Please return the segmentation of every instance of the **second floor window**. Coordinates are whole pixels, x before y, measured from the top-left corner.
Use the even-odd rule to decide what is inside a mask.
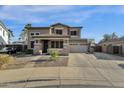
[[[77,35],[77,31],[71,31],[71,35]]]
[[[58,30],[57,28],[56,33],[56,34],[61,35],[62,35],[62,30]]]
[[[35,35],[39,35],[39,33],[35,33]]]
[[[31,33],[31,36],[35,35],[33,34],[35,33]]]

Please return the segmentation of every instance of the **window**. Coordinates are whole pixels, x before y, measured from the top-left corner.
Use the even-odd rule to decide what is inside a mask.
[[[62,35],[62,30],[56,30],[56,34]]]
[[[31,36],[35,35],[33,34],[35,33],[31,33]]]
[[[77,31],[71,31],[71,35],[77,35]]]
[[[36,43],[38,43],[38,40],[36,40]]]
[[[9,32],[8,34],[8,38],[12,37],[11,36]]]
[[[31,48],[34,48],[34,41],[32,41],[30,42]]]
[[[3,30],[3,36],[5,36],[5,30]]]
[[[39,35],[39,33],[35,33],[35,35]]]
[[[51,48],[63,48],[63,41],[52,41],[51,44]]]
[[[56,48],[59,48],[59,41],[56,41]]]
[[[60,48],[63,48],[63,41],[60,41]]]
[[[53,40],[51,43],[51,48],[52,48],[56,47],[53,45],[55,45]]]

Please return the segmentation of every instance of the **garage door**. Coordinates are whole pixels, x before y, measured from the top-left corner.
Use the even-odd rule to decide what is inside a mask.
[[[70,53],[78,53],[87,52],[88,48],[87,45],[70,45]]]

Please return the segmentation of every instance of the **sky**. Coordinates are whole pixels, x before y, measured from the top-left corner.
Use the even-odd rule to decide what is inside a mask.
[[[82,38],[95,39],[96,42],[98,42],[102,39],[104,34],[110,34],[113,32],[115,32],[119,37],[124,36],[124,6],[119,6],[115,5],[111,6],[98,6],[76,5],[60,5],[62,6],[51,5],[45,6],[47,5],[32,5],[34,6],[29,5],[25,6],[25,5],[3,5],[5,6],[0,6],[0,19],[7,27],[8,28],[12,30],[14,35],[13,39],[12,39],[13,41],[18,40],[19,36],[21,33],[24,27],[27,23],[31,23],[33,27],[34,26],[48,26],[52,24],[60,22],[61,23],[71,26],[83,26],[83,28],[81,31],[81,36]]]

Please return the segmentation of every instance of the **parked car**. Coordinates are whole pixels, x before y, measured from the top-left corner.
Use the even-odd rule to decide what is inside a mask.
[[[17,52],[16,49],[9,47],[5,47],[1,49],[0,52],[1,53],[14,54]]]

